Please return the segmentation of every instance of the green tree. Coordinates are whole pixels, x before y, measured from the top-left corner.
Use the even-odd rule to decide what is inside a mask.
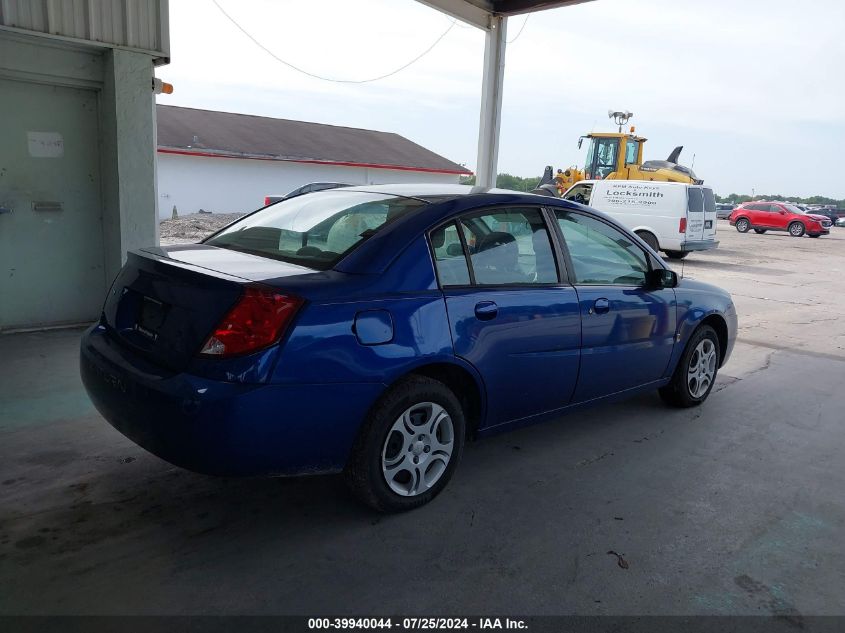
[[[505,173],[501,173],[497,175],[496,187],[498,188],[524,192],[532,190],[537,187],[541,178],[539,177],[531,177],[525,178]],[[472,176],[465,176],[460,178],[460,184],[469,185],[476,185],[476,179],[474,175]]]
[[[835,205],[841,209],[845,209],[845,199],[836,199],[824,196],[815,195],[810,197],[790,196],[785,196],[781,194],[758,194],[753,197],[746,194],[731,193],[730,195],[724,197],[716,195],[716,201],[737,204],[748,202],[754,199],[759,200],[781,200],[800,204],[819,205]]]

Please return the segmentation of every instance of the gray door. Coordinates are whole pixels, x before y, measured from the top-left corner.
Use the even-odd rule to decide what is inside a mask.
[[[96,91],[0,79],[0,242],[0,329],[91,321],[97,318],[106,291],[98,152],[99,145],[97,99]]]

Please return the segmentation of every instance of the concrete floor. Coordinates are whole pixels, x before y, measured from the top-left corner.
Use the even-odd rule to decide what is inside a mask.
[[[77,376],[77,330],[0,336],[0,614],[384,614],[778,614],[799,625],[804,615],[845,614],[845,388],[845,228],[819,240],[737,234],[720,222],[722,249],[692,256],[684,264],[685,275],[718,283],[733,291],[741,319],[741,341],[706,405],[696,410],[669,410],[651,395],[472,444],[450,486],[433,504],[407,515],[380,517],[353,502],[335,477],[292,480],[236,480],[205,477],[175,468],[142,451],[107,425],[89,404]]]

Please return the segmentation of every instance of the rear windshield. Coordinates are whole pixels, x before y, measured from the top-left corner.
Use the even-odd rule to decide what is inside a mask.
[[[702,192],[700,189],[694,188],[688,188],[688,211],[691,213],[700,213],[704,211],[704,202]]]
[[[307,194],[278,202],[247,216],[205,240],[206,244],[280,260],[320,270],[328,269],[387,224],[411,210],[427,205],[426,201],[376,193],[335,189],[327,191]]]
[[[704,202],[704,206],[705,212],[710,213],[715,212],[716,208],[717,208],[714,194],[712,189],[707,188],[703,188]]]

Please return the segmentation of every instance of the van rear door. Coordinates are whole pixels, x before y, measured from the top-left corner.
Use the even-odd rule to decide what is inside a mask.
[[[700,187],[691,186],[687,188],[688,193],[687,222],[685,237],[685,241],[702,241],[704,238],[705,216],[704,203],[704,195]]]
[[[708,240],[715,240],[717,227],[717,214],[715,197],[712,189],[705,186],[702,190],[704,198],[704,226],[703,239]]]

